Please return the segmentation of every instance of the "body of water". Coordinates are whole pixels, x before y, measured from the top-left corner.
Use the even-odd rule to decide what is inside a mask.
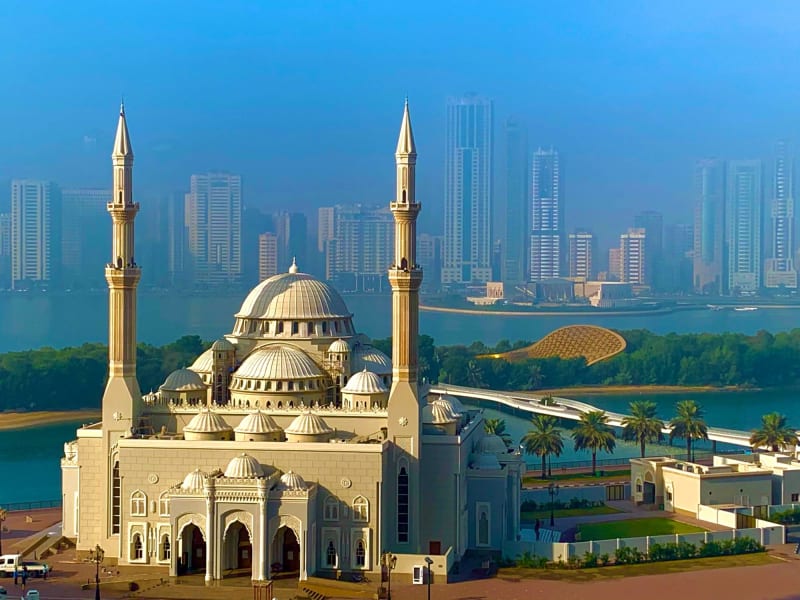
[[[699,332],[718,333],[731,331],[751,334],[761,329],[776,332],[800,327],[800,309],[763,309],[750,312],[698,310],[662,314],[609,316],[579,314],[552,316],[500,316],[489,313],[478,315],[430,312],[420,312],[420,331],[433,337],[438,345],[468,344],[479,340],[491,346],[501,339],[534,341],[560,327],[576,324],[591,324],[624,330],[647,329],[659,334]],[[0,294],[0,352],[23,350],[45,346],[61,347],[107,341],[107,297],[106,293],[84,294],[7,294]],[[215,339],[233,329],[234,317],[246,295],[242,293],[214,296],[191,296],[143,294],[139,295],[138,337],[140,341],[160,345],[173,341],[183,335],[196,334],[207,340]],[[391,298],[387,295],[345,295],[344,299],[353,315],[357,330],[373,338],[385,338],[391,334]]]

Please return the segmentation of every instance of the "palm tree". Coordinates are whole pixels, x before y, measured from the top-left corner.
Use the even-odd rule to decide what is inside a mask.
[[[578,423],[572,434],[575,451],[589,449],[592,453],[592,474],[596,475],[596,456],[598,451],[602,450],[611,453],[615,447],[615,435],[613,429],[607,424],[608,418],[605,411],[597,410],[582,414]]]
[[[554,416],[538,414],[531,418],[534,428],[530,430],[522,437],[521,442],[527,454],[533,454],[541,457],[542,463],[542,479],[546,479],[546,459],[548,455],[560,456],[563,450],[563,442],[561,430],[557,426],[557,420]]]
[[[670,422],[670,442],[677,437],[686,439],[687,447],[687,460],[693,461],[692,450],[693,440],[698,439],[708,440],[708,428],[703,417],[703,411],[699,404],[692,400],[683,400],[676,403],[676,415]]]
[[[512,438],[505,428],[506,427],[505,420],[500,418],[489,418],[484,420],[484,429],[486,433],[496,435],[501,438],[508,448],[512,443]]]
[[[645,453],[646,443],[652,443],[662,440],[662,430],[664,426],[663,422],[655,416],[657,408],[655,402],[647,400],[630,402],[630,415],[623,418],[622,421],[623,428],[622,435],[623,439],[629,441],[635,441],[640,444],[641,456],[644,459]]]
[[[775,412],[762,415],[762,427],[753,431],[749,441],[754,450],[759,448],[768,447],[775,453],[785,448],[798,445],[798,437],[796,431],[786,424],[787,419],[785,415]]]

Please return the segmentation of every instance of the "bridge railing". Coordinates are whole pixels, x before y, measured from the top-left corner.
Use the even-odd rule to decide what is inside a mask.
[[[25,502],[5,503],[0,505],[0,508],[4,508],[10,512],[15,511],[21,511],[39,509],[59,507],[63,504],[61,499],[54,499],[52,500],[46,500]]]

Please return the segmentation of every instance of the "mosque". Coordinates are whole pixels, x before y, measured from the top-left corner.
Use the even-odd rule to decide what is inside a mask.
[[[112,259],[104,269],[109,288],[109,369],[100,422],[77,429],[77,439],[66,444],[62,462],[63,530],[84,554],[99,544],[113,563],[163,566],[165,574],[204,573],[206,582],[244,571],[260,582],[278,573],[299,578],[379,571],[386,551],[399,558],[396,572],[407,573],[430,556],[437,573],[451,569],[469,550],[501,551],[505,542],[518,540],[521,478],[525,467],[519,452],[484,431],[482,411],[467,409],[453,397],[429,395],[417,379],[418,295],[423,273],[416,262],[416,220],[422,205],[415,198],[416,151],[406,102],[396,153],[396,196],[390,205],[395,221],[395,258],[387,273],[392,287],[392,358],[387,357],[356,330],[353,318],[341,296],[329,285],[300,271],[300,264],[260,283],[248,294],[234,318],[232,332],[215,341],[190,367],[172,372],[156,392],[142,396],[136,377],[136,290],[141,271],[134,258],[134,221],[139,208],[132,195],[133,153],[123,106],[120,111],[113,152],[113,196],[107,206],[113,225]]]

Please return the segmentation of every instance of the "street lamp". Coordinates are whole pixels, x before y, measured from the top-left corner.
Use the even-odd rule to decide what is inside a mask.
[[[100,600],[100,590],[99,567],[103,560],[104,556],[104,550],[97,544],[94,550],[89,550],[90,561],[96,563],[96,576],[95,580],[96,584],[95,593],[95,600]]]
[[[430,600],[431,596],[431,566],[434,561],[429,557],[425,557],[425,561],[427,565],[427,596],[428,600]]]
[[[7,517],[7,509],[1,508],[0,509],[0,555],[2,555],[2,536],[3,524]]]
[[[559,485],[551,482],[548,486],[548,491],[550,498],[550,526],[553,527],[554,525],[554,498],[558,495],[559,491]]]
[[[391,600],[391,571],[395,569],[397,561],[397,557],[390,552],[382,552],[382,562],[383,566],[385,566],[387,574],[387,600]]]

